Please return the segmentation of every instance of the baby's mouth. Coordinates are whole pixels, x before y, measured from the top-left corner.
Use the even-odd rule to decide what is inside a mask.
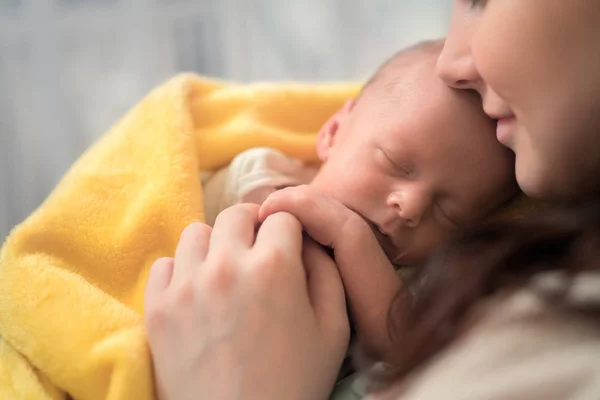
[[[389,237],[390,235],[383,230],[380,226],[375,224],[375,229],[377,229],[381,235],[386,236],[384,237]]]
[[[398,254],[398,250],[392,241],[392,237],[388,234],[375,223],[366,218],[363,217],[373,232],[378,242],[382,248],[389,260],[394,264],[400,262],[400,260],[404,255],[405,251]]]

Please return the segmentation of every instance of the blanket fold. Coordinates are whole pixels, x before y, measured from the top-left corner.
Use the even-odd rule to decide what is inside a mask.
[[[143,293],[149,267],[159,257],[173,255],[181,230],[190,223],[203,220],[203,195],[199,177],[199,171],[210,171],[225,165],[240,152],[256,146],[270,146],[306,162],[317,161],[314,148],[315,134],[326,119],[359,91],[359,84],[260,84],[236,85],[186,74],[176,77],[151,92],[77,161],[45,202],[24,222],[13,230],[3,246],[0,255],[0,399],[65,399],[67,394],[75,399],[153,399],[152,368],[143,328]]]

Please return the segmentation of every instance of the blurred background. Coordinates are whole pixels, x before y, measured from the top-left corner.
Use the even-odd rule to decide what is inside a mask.
[[[384,60],[397,50],[418,40],[442,37],[446,31],[452,2],[447,0],[0,0],[0,243],[15,224],[21,221],[42,202],[68,168],[83,151],[154,86],[180,71],[188,71],[238,81],[275,80],[332,81],[364,79]]]

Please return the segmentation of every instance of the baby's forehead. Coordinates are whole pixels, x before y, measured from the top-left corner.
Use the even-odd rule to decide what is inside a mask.
[[[371,88],[369,95],[364,98],[364,107],[368,114],[382,121],[404,121],[413,123],[421,118],[431,123],[437,122],[449,129],[453,127],[461,129],[477,126],[489,127],[489,120],[483,112],[480,102],[475,93],[460,91],[450,88],[437,77],[433,71],[405,70],[396,74],[388,73],[389,77],[384,77]]]
[[[436,74],[436,61],[443,44],[439,41],[415,46],[411,49],[397,53],[381,67],[369,82],[359,98],[368,120],[373,124],[382,123],[410,129],[419,127],[423,125],[436,126],[452,135],[455,130],[457,136],[465,131],[493,129],[488,118],[484,113],[480,102],[475,93],[449,88]]]
[[[375,141],[391,149],[406,149],[414,152],[413,157],[425,160],[426,154],[435,160],[440,157],[452,163],[464,162],[464,158],[485,162],[479,159],[479,155],[485,156],[502,151],[502,147],[495,137],[495,125],[483,112],[475,93],[459,92],[435,81],[436,77],[424,75],[406,84],[396,84],[388,95],[382,93],[383,87],[378,88],[381,94],[377,100],[377,91],[373,91],[374,96],[365,105],[365,126],[370,126]]]
[[[458,97],[453,95],[456,90],[449,88],[437,75],[435,69],[435,59],[429,54],[412,54],[403,56],[395,62],[385,66],[367,84],[362,93],[367,104],[374,107],[379,106],[383,103],[394,103],[400,106],[407,101],[415,101],[433,104],[446,104],[454,102],[459,103]]]

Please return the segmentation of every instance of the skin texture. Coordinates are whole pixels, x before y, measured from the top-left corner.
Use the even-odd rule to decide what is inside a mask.
[[[326,398],[333,385],[348,343],[349,331],[343,287],[335,264],[315,242],[303,240],[302,227],[298,220],[289,214],[278,213],[266,218],[258,231],[258,206],[242,203],[223,211],[218,217],[213,228],[203,224],[192,224],[182,233],[174,258],[161,258],[152,267],[146,289],[145,304],[145,323],[154,365],[156,391],[159,399],[313,399]]]
[[[435,63],[442,45],[400,55],[389,63],[357,101],[350,101],[324,125],[319,134],[318,153],[323,163],[311,185],[358,213],[370,224],[385,252],[394,264],[404,265],[420,263],[431,253],[432,249],[456,229],[479,221],[507,200],[515,191],[512,154],[496,141],[493,122],[481,110],[476,97],[470,93],[449,89],[435,74]]]
[[[392,265],[373,234],[370,227],[362,217],[349,209],[341,203],[312,186],[305,185],[283,189],[274,193],[262,204],[259,214],[260,221],[265,221],[271,215],[281,212],[289,213],[297,217],[308,235],[321,245],[332,249],[336,264],[340,273],[356,331],[357,338],[363,348],[368,350],[370,356],[379,359],[385,359],[391,345],[387,322],[389,306],[401,287],[402,283]]]
[[[521,188],[531,196],[557,201],[576,202],[598,195],[600,164],[600,2],[593,0],[564,1],[560,0],[496,0],[480,1],[456,0],[450,32],[437,67],[439,75],[452,87],[475,90],[482,96],[484,110],[495,119],[500,119],[497,138],[516,153],[516,177]]]

